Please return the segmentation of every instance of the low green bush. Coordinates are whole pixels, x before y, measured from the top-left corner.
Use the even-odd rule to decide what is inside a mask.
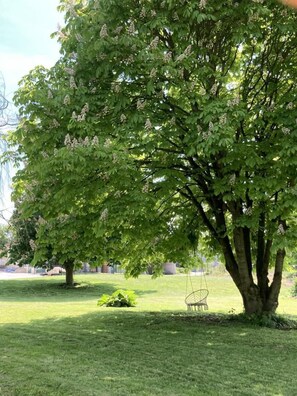
[[[97,305],[101,306],[114,307],[132,307],[136,305],[136,297],[135,292],[131,290],[127,290],[119,289],[110,295],[104,294],[101,297],[98,301]]]

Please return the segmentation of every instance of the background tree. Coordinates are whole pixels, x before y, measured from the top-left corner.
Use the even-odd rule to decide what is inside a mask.
[[[18,175],[19,184],[25,179],[30,185],[32,196],[25,201],[27,213],[38,208],[46,219],[53,219],[60,215],[79,215],[88,220],[88,228],[95,241],[118,234],[121,242],[116,253],[122,256],[129,274],[138,275],[150,261],[157,266],[164,260],[185,261],[194,254],[201,236],[214,251],[220,249],[226,267],[242,296],[245,312],[250,313],[274,312],[277,307],[286,247],[295,236],[296,180],[296,77],[297,65],[296,14],[273,1],[186,1],[94,1],[62,2],[60,8],[66,12],[66,27],[58,32],[62,46],[63,60],[50,71],[37,69],[24,78],[15,99],[24,118],[14,137],[27,161],[27,166]],[[268,276],[269,265],[274,268],[272,280]]]

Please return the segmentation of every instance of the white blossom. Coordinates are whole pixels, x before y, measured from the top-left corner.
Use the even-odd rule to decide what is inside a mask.
[[[285,230],[283,224],[279,224],[277,232],[279,235],[284,235],[285,234]]]
[[[54,128],[58,128],[60,125],[60,123],[54,118],[52,121],[53,126]]]
[[[123,29],[123,26],[118,26],[115,30],[115,32],[117,35],[120,34]]]
[[[53,94],[51,90],[48,90],[48,99],[52,99],[53,98]]]
[[[150,120],[148,117],[145,123],[145,129],[147,130],[151,130],[152,129],[152,125]]]
[[[169,62],[172,58],[172,54],[170,51],[165,53],[163,58],[165,62]]]
[[[63,100],[64,105],[66,105],[66,106],[70,104],[71,103],[70,96],[67,94],[64,98],[64,102]]]
[[[75,111],[73,111],[72,116],[71,118],[73,118],[71,119],[76,121],[77,120],[77,116]]]
[[[210,90],[210,92],[212,95],[216,95],[218,86],[216,85],[218,84],[214,83]]]
[[[144,18],[146,15],[146,9],[143,7],[140,13],[140,18]]]
[[[289,128],[285,127],[283,127],[282,130],[282,132],[286,135],[290,134],[291,130]]]
[[[104,24],[101,29],[100,32],[100,38],[104,38],[108,37],[107,25],[105,24]]]
[[[106,221],[108,218],[108,209],[106,208],[101,212],[100,219],[102,221]]]
[[[234,186],[236,181],[236,175],[234,174],[232,174],[229,179],[229,185]]]
[[[77,86],[75,80],[73,76],[70,76],[70,81],[69,79],[70,83],[70,88],[73,89],[77,89]]]
[[[152,78],[156,77],[157,72],[156,68],[153,68],[150,73],[150,78]]]
[[[149,46],[151,49],[156,49],[158,45],[159,41],[159,37],[157,36],[155,36],[155,37],[151,42]]]
[[[200,0],[199,7],[200,9],[204,9],[205,8],[207,4],[207,0]]]
[[[173,20],[175,21],[179,21],[179,17],[176,11],[173,15]]]
[[[70,146],[72,141],[71,142],[71,138],[69,134],[68,133],[65,137],[64,141],[64,145],[69,147]]]
[[[155,10],[151,10],[151,17],[154,18],[157,14]]]
[[[120,119],[121,123],[125,123],[127,119],[128,118],[124,115],[126,114],[121,114]]]
[[[149,183],[148,182],[143,186],[142,191],[142,192],[147,193],[149,192]]]
[[[219,121],[219,122],[221,125],[225,125],[227,122],[227,116],[228,115],[224,114],[220,116]]]
[[[31,248],[33,251],[36,250],[36,245],[34,240],[30,239],[29,244]]]
[[[287,109],[293,109],[294,107],[293,103],[291,102],[287,104],[289,105],[286,106]]]
[[[252,216],[253,212],[252,207],[248,207],[245,212],[246,215],[248,216]]]
[[[135,32],[135,26],[134,21],[131,21],[131,22],[127,30],[130,35],[133,35]]]
[[[92,138],[92,144],[93,146],[97,146],[99,143],[98,137],[97,136],[94,136],[93,140]]]
[[[87,102],[83,107],[81,111],[81,114],[85,114],[89,112],[89,105]]]
[[[144,100],[139,99],[137,100],[137,104],[136,106],[138,111],[143,110],[145,106],[145,104],[146,104]]]
[[[75,74],[75,72],[73,68],[65,67],[65,69],[66,73],[67,73],[72,76],[76,75]]]

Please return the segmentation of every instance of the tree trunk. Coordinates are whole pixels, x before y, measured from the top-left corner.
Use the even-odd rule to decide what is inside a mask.
[[[74,269],[74,262],[72,261],[66,261],[64,265],[66,272],[66,285],[69,286],[73,286],[74,284],[74,275],[73,277]]]

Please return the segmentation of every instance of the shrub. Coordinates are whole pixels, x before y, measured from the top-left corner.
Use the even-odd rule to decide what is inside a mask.
[[[136,296],[134,291],[130,290],[125,290],[119,289],[110,295],[104,294],[101,297],[98,301],[97,305],[101,306],[114,307],[132,307],[136,305]]]

